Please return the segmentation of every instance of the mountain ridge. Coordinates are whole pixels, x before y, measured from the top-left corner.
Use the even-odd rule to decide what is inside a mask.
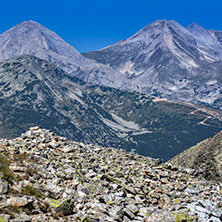
[[[221,177],[222,173],[221,168],[221,162],[222,158],[221,153],[222,135],[222,131],[215,135],[203,141],[188,149],[172,158],[172,159],[168,162],[178,166],[196,169],[199,169],[203,171],[203,177],[204,177],[209,180],[214,180],[221,181]]]
[[[132,36],[127,39],[106,47],[102,49],[81,54],[89,58],[118,70],[126,76],[131,82],[132,89],[161,97],[166,97],[173,100],[180,100],[202,104],[217,108],[221,108],[221,89],[220,85],[221,79],[222,59],[222,50],[221,43],[213,36],[211,32],[197,25],[193,24],[185,28],[175,21],[159,20],[145,27]],[[202,35],[197,32],[202,29]]]
[[[127,39],[106,47],[100,50],[81,54],[74,48],[63,40],[53,32],[33,21],[24,22],[14,27],[0,35],[0,60],[2,60],[23,54],[33,55],[46,60],[58,66],[63,69],[71,75],[79,78],[91,84],[102,85],[111,87],[137,91],[172,100],[181,100],[209,106],[220,109],[222,102],[221,76],[222,64],[222,58],[221,31],[207,30],[194,23],[185,28],[173,20],[159,20],[150,24]]]
[[[0,123],[0,137],[13,137],[17,136],[28,128],[34,125],[41,125],[73,140],[102,145],[106,147],[110,146],[118,148],[125,147],[128,151],[132,149],[136,149],[138,153],[155,157],[160,157],[165,161],[185,149],[210,136],[213,132],[221,130],[222,126],[222,111],[212,109],[192,104],[167,100],[163,100],[144,94],[100,86],[92,86],[77,78],[70,75],[54,65],[35,57],[26,55],[17,57],[0,63]]]

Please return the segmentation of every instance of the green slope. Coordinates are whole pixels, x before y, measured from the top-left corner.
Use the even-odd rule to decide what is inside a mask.
[[[222,129],[222,113],[221,111],[186,103],[170,101],[160,101],[155,98],[148,95],[105,87],[88,85],[74,77],[67,74],[62,70],[47,62],[34,57],[24,56],[20,56],[13,59],[0,63],[0,137],[16,137],[26,130],[31,126],[38,125],[42,125],[42,127],[51,129],[60,135],[65,136],[73,140],[119,148],[123,148],[127,150],[135,149],[140,154],[146,155],[154,157],[158,157],[165,161],[182,151]]]

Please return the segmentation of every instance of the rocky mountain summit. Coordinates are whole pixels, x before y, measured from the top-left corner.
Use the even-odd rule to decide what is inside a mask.
[[[207,221],[217,222],[222,221],[222,201],[221,194],[222,184],[218,182],[208,181],[202,178],[202,171],[176,167],[171,164],[165,164],[161,165],[159,160],[146,157],[122,149],[106,148],[69,141],[63,137],[57,136],[51,131],[37,127],[33,127],[19,137],[12,140],[0,139],[0,191],[1,195],[0,204],[0,215],[1,221],[11,222],[52,221],[117,221],[152,222]]]
[[[216,135],[203,141],[179,154],[171,159],[169,162],[174,164],[175,165],[179,165],[183,167],[187,167],[195,169],[200,169],[204,172],[203,176],[208,179],[212,179],[217,180],[222,182],[222,167],[221,169],[222,163],[222,132],[221,132]]]
[[[72,46],[59,37],[57,34],[34,21],[26,21],[21,23],[0,35],[0,61],[5,61],[5,60],[14,58],[15,56],[24,55],[35,56],[39,58],[47,61],[61,68],[65,71],[73,76],[75,76],[88,82],[92,82],[95,84],[103,84],[107,85],[111,87],[114,86],[120,88],[126,88],[127,84],[125,84],[128,80],[120,73],[116,70],[112,70],[105,66],[92,61],[88,59],[83,56]]]
[[[161,97],[207,105],[217,108],[222,108],[222,90],[221,88],[222,58],[221,31],[207,30],[195,23],[185,28],[175,21],[158,20],[145,27],[134,35],[129,38],[99,50],[82,54],[86,57],[118,70],[130,80],[132,89]]]

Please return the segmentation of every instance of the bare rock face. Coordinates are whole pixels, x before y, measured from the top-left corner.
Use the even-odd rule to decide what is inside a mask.
[[[122,149],[106,148],[70,141],[63,137],[58,136],[51,131],[37,127],[33,127],[14,140],[0,139],[1,163],[5,167],[0,169],[1,174],[9,184],[9,192],[1,194],[0,207],[0,217],[6,221],[108,221],[151,221],[167,222],[180,221],[211,221],[215,222],[222,221],[221,198],[222,183],[204,180],[202,171],[193,169],[178,167],[168,163],[161,165],[157,159],[141,156],[132,152],[127,152]],[[13,167],[16,163],[18,167],[22,167],[24,171],[18,171]]]
[[[222,53],[221,36],[221,32],[213,30],[209,31],[201,27],[195,23],[186,28],[174,21],[158,20],[144,28],[128,39],[121,41],[97,51],[93,51],[88,53],[83,53],[84,56],[118,70],[126,76],[131,82],[132,89],[161,97],[209,105],[216,108],[222,108],[221,87]]]
[[[221,166],[222,160],[222,132],[221,132],[216,135],[203,141],[179,154],[170,160],[169,162],[183,167],[187,167],[195,169],[202,170],[203,172],[203,176],[207,179],[213,179],[218,181],[222,181],[222,170]]]

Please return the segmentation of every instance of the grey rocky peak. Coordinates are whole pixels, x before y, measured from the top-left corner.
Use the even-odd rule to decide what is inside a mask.
[[[118,70],[130,80],[132,89],[161,97],[209,105],[216,108],[221,108],[222,104],[221,92],[222,94],[221,83],[222,57],[222,47],[220,39],[220,33],[207,30],[195,23],[186,28],[182,26],[174,20],[157,20],[144,28],[131,37],[99,50],[87,53],[83,53],[84,56]]]
[[[191,32],[196,41],[196,45],[199,51],[202,52],[205,57],[203,58],[212,62],[216,61],[220,61],[222,58],[222,49],[220,43],[217,38],[214,37],[209,30],[205,29],[197,24],[198,23],[194,23],[189,26],[186,29],[190,31]]]
[[[128,80],[122,74],[115,70],[112,70],[100,64],[95,63],[81,55],[75,48],[66,42],[62,39],[55,33],[36,22],[32,21],[26,21],[21,23],[0,35],[0,61],[13,58],[13,57],[21,55],[25,55],[35,56],[39,58],[47,61],[58,66],[73,76],[77,76],[85,81],[97,84],[107,85],[111,87],[116,86],[119,88],[126,88],[125,84]]]
[[[72,60],[77,63],[80,62],[79,60],[81,57],[76,49],[70,45],[60,38],[57,34],[53,32],[36,22],[32,21],[26,21],[12,28],[4,33],[0,37],[0,57],[1,61],[20,55],[26,54],[39,57],[46,60],[50,60],[50,57],[56,56],[61,57],[66,57]]]
[[[37,127],[33,127],[20,136],[12,140],[0,139],[0,158],[1,166],[0,170],[1,176],[9,185],[7,192],[1,191],[0,209],[2,221],[98,221],[102,222],[121,221],[157,221],[161,222],[196,221],[204,222],[209,221],[217,222],[222,220],[221,199],[222,183],[213,181],[207,181],[202,178],[203,171],[178,167],[171,164],[161,164],[157,159],[141,156],[132,152],[127,152],[123,149],[105,148],[71,141],[57,135],[51,131]],[[13,167],[16,163],[17,168]]]

